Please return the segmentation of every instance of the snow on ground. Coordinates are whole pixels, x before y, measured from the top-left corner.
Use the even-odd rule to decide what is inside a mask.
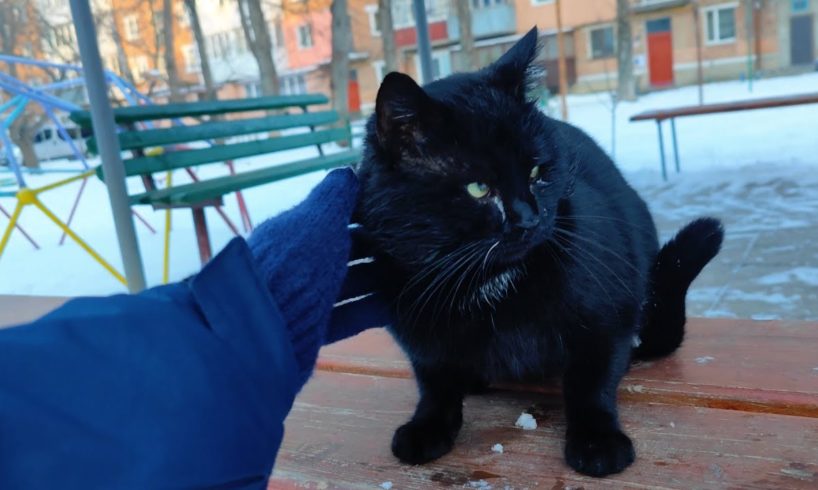
[[[736,236],[737,249],[759,233],[785,229],[797,231],[814,229],[818,207],[818,152],[814,128],[818,126],[818,105],[682,118],[677,121],[682,173],[664,184],[660,176],[655,122],[629,123],[628,117],[642,111],[697,103],[697,87],[685,87],[646,95],[634,102],[622,103],[617,108],[616,161],[651,205],[664,238],[689,218],[703,214],[715,214],[728,218],[728,238]],[[59,247],[60,231],[33,208],[27,208],[20,223],[43,247],[38,252],[16,231],[0,261],[0,294],[88,295],[124,292],[125,288],[70,241]],[[90,179],[72,227],[117,268],[122,269],[105,187],[98,179]],[[325,175],[323,171],[244,191],[254,223],[295,205]],[[745,83],[729,82],[707,85],[704,90],[706,103],[818,91],[818,73],[756,81],[750,94]],[[570,121],[590,133],[604,149],[611,152],[611,117],[607,97],[604,93],[569,97]],[[171,279],[182,279],[200,267],[190,210],[174,210],[171,249]],[[136,226],[149,284],[155,285],[161,282],[164,213],[143,206],[135,209],[158,231],[153,235],[139,222]],[[776,288],[783,282],[797,281],[813,288],[817,279],[818,249],[808,263],[772,270],[749,281]],[[730,295],[764,295],[744,288],[726,288],[720,284],[706,284],[707,289],[698,293],[706,304],[696,313],[728,316],[742,313],[734,309],[724,312],[712,296],[730,299]],[[237,161],[238,171],[309,157],[316,153],[312,148]],[[80,184],[76,183],[43,194],[42,201],[64,219]],[[233,236],[213,209],[206,210],[214,250],[220,249]],[[26,176],[33,188],[69,175],[52,173]],[[235,196],[225,197],[225,211],[241,227]],[[199,175],[206,178],[227,173],[222,165],[201,166]],[[792,243],[772,243],[781,254],[806,253]],[[77,162],[62,161],[45,163],[43,168],[80,168]],[[0,168],[0,190],[8,190],[9,172]],[[669,127],[665,129],[669,169],[672,165]],[[10,212],[15,202],[10,198],[0,198],[0,204]],[[139,179],[129,179],[129,186],[134,193],[142,189]],[[798,292],[779,291],[782,301],[791,300]],[[174,173],[174,183],[186,181],[183,172]],[[7,219],[0,214],[0,228],[6,227]]]
[[[515,426],[520,428],[524,430],[533,430],[537,428],[537,423],[535,418],[530,414],[523,412],[518,418],[515,423]]]

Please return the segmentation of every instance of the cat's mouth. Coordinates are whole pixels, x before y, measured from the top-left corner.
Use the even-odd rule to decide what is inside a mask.
[[[548,226],[539,226],[533,229],[521,231],[507,236],[500,242],[498,253],[501,263],[508,265],[516,264],[524,260],[533,249],[547,241],[550,235],[550,230]]]

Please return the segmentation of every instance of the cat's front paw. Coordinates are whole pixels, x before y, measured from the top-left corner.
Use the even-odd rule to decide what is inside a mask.
[[[578,472],[591,476],[600,477],[620,472],[632,464],[635,458],[635,453],[633,445],[629,437],[619,430],[601,432],[568,433],[565,454],[567,463]]]
[[[434,460],[446,454],[452,449],[459,427],[453,430],[444,428],[439,424],[413,420],[397,429],[392,439],[392,452],[402,462],[410,464],[423,464]]]

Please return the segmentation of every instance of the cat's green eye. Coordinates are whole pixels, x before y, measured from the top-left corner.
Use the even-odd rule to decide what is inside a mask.
[[[538,178],[540,174],[540,170],[539,166],[534,166],[536,167],[533,167],[530,173],[530,180],[534,180]]]
[[[474,198],[479,199],[485,197],[489,194],[490,190],[489,186],[487,184],[480,182],[471,182],[466,187],[467,192]]]

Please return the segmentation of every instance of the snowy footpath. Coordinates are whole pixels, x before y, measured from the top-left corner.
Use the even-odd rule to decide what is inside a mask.
[[[664,239],[689,220],[702,214],[723,218],[728,231],[724,251],[694,284],[689,297],[690,314],[717,317],[818,319],[818,105],[811,105],[683,118],[677,121],[682,173],[663,183],[660,174],[655,122],[628,123],[629,116],[647,110],[697,104],[697,87],[686,87],[642,96],[637,102],[619,104],[615,113],[616,127],[615,161],[649,203]],[[124,292],[124,288],[70,240],[59,247],[60,232],[32,207],[24,212],[20,223],[42,247],[37,251],[16,231],[0,261],[0,294],[61,295],[94,295]],[[121,268],[106,192],[102,182],[93,179],[88,182],[72,228],[116,267]],[[741,81],[708,84],[704,92],[706,103],[818,91],[818,73],[756,81],[752,94]],[[298,203],[325,174],[320,172],[244,191],[254,223]],[[590,133],[606,151],[613,152],[610,103],[605,93],[569,97],[570,122]],[[180,279],[198,270],[199,262],[190,211],[176,210],[172,212],[171,279]],[[138,222],[137,230],[149,283],[156,286],[161,280],[164,213],[140,206],[138,210],[158,232],[154,235]],[[79,187],[78,182],[42,195],[43,202],[65,219]],[[313,149],[237,161],[238,171],[309,156]],[[213,247],[218,251],[231,237],[231,232],[214,210],[207,209]],[[52,182],[69,174],[27,175],[28,184],[33,187]],[[202,166],[199,175],[206,178],[227,173],[222,165]],[[240,226],[235,196],[225,198],[225,211]],[[46,169],[80,168],[77,162],[62,161],[44,163]],[[9,190],[10,173],[0,166],[0,190]],[[10,212],[15,200],[0,197],[0,205]],[[142,188],[137,178],[128,182],[135,193]],[[0,228],[5,228],[8,219],[0,213]],[[177,171],[174,182],[183,182],[183,174]]]

